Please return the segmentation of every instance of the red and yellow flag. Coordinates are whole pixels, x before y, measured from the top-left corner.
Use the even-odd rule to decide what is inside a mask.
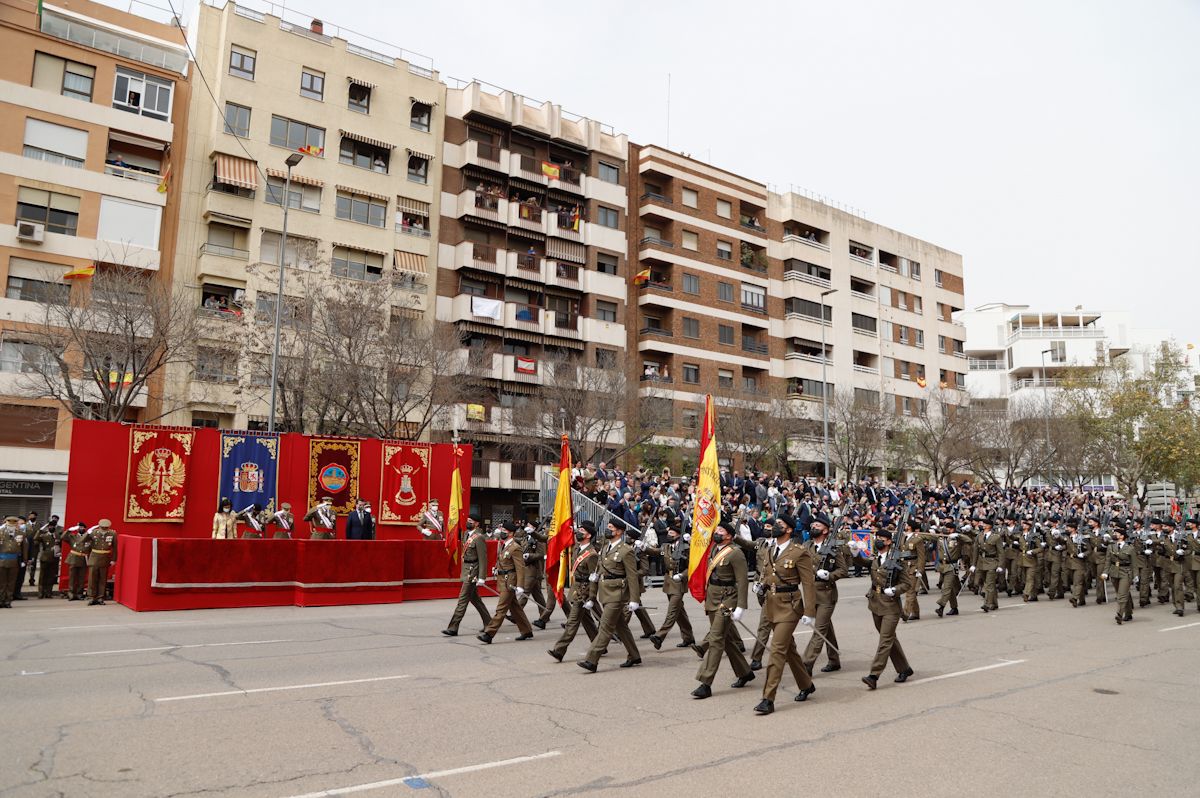
[[[633,279],[634,284],[639,287],[643,286],[651,279],[651,269],[648,267],[636,273]]]
[[[568,436],[563,434],[561,440],[561,451],[559,469],[559,477],[546,555],[547,584],[552,586],[559,601],[561,603],[569,565],[570,550],[574,541],[573,517],[571,496],[570,455]]]
[[[89,264],[73,268],[62,276],[67,280],[87,278],[94,276],[96,268],[94,264]]]
[[[544,176],[553,179],[560,179],[561,175],[561,170],[559,166],[543,160],[541,163],[541,171]]]
[[[457,566],[460,558],[463,507],[462,500],[463,489],[460,466],[460,458],[463,450],[456,444],[453,450],[454,461],[445,536],[445,545],[450,555],[452,568]]]
[[[720,522],[721,494],[719,468],[717,460],[713,397],[706,394],[704,419],[701,431],[699,469],[693,513],[688,571],[689,590],[697,601],[703,602],[705,598],[708,554],[713,533]]]

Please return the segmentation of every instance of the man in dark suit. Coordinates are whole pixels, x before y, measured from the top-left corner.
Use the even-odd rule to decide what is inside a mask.
[[[371,505],[360,498],[357,502],[355,510],[350,513],[347,518],[347,540],[372,540],[375,536],[375,521],[371,513]]]

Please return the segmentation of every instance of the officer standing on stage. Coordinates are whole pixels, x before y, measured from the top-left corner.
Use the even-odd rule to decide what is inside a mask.
[[[19,561],[24,542],[18,540],[19,530],[18,524],[20,519],[16,516],[6,516],[4,526],[0,526],[0,608],[10,608],[14,595],[18,577]]]
[[[471,516],[467,518],[462,545],[461,586],[458,601],[447,628],[442,630],[442,634],[453,637],[457,635],[459,627],[468,606],[473,606],[479,613],[484,628],[492,618],[479,594],[478,588],[486,585],[485,577],[487,562],[487,553],[486,542],[477,517]]]
[[[900,596],[912,587],[913,574],[891,553],[892,535],[886,529],[876,534],[876,555],[872,558],[869,577],[870,585],[867,595],[868,608],[872,614],[874,624],[879,633],[878,647],[869,674],[861,679],[871,691],[876,689],[879,676],[890,659],[898,674],[895,680],[898,684],[905,682],[913,673],[895,633],[901,616]]]
[[[20,548],[17,562],[18,564],[17,579],[11,599],[17,601],[27,600],[22,594],[22,589],[27,568],[33,557],[33,538],[35,531],[35,527],[25,519],[17,517],[17,531],[15,536]]]
[[[838,601],[837,581],[849,575],[848,551],[842,541],[834,538],[830,531],[829,519],[824,513],[818,513],[810,524],[810,540],[805,545],[812,553],[815,566],[815,632],[811,637],[802,657],[805,667],[810,674],[827,640],[831,647],[826,650],[828,661],[821,671],[826,673],[841,670],[840,654],[835,649],[838,645],[836,634],[832,622],[832,617]],[[791,520],[789,515],[781,518],[785,524]]]
[[[789,515],[780,518],[773,530],[773,543],[766,548],[758,562],[765,591],[763,613],[770,622],[770,653],[761,701],[753,710],[762,716],[774,712],[774,702],[785,664],[791,670],[799,691],[794,700],[802,702],[815,692],[810,674],[797,650],[794,634],[797,623],[813,626],[816,607],[815,569],[813,549],[792,540],[795,524]],[[830,523],[827,516],[819,512],[810,522],[810,530],[823,537],[828,534]]]
[[[523,585],[526,578],[522,547],[512,536],[517,532],[517,526],[510,521],[505,521],[497,531],[501,541],[496,567],[498,601],[493,615],[483,631],[476,637],[483,643],[490,644],[506,617],[510,614],[520,633],[516,640],[527,640],[533,637],[531,626],[523,610],[518,602],[525,592]]]
[[[581,623],[590,641],[595,641],[597,630],[595,619],[592,613],[599,584],[590,578],[597,570],[599,558],[593,542],[596,529],[591,521],[583,519],[575,533],[575,546],[568,551],[567,567],[563,588],[563,601],[569,615],[562,634],[552,649],[546,652],[554,659],[561,662],[569,646],[574,639]]]
[[[295,526],[295,520],[292,512],[290,503],[284,502],[280,504],[280,510],[273,514],[270,519],[275,528],[273,539],[288,539],[292,538],[292,531]]]
[[[52,515],[48,523],[39,530],[34,539],[34,557],[39,570],[38,591],[39,598],[52,598],[58,577],[63,533],[58,523],[58,516]]]
[[[326,496],[321,498],[320,502],[308,511],[302,520],[310,524],[310,539],[326,540],[335,538],[336,515],[333,509],[333,501],[331,497]]]
[[[68,597],[70,601],[82,600],[84,596],[87,567],[87,550],[90,543],[86,526],[83,522],[79,522],[76,526],[64,533],[64,541],[69,544],[69,551],[67,559],[68,573]]]
[[[264,526],[261,519],[261,508],[256,502],[237,513],[237,519],[246,522],[248,528],[243,531],[242,539],[260,539],[264,537]]]
[[[703,647],[696,650],[701,654],[702,662],[696,677],[700,684],[691,694],[698,699],[706,699],[712,695],[711,685],[719,668],[723,653],[728,658],[737,678],[731,686],[735,688],[743,687],[754,679],[754,674],[739,648],[740,638],[736,625],[747,607],[749,587],[747,564],[740,547],[733,542],[737,533],[729,522],[723,521],[713,533],[709,555],[705,564],[707,577],[706,584],[705,611],[709,618],[710,626]]]
[[[591,591],[592,600],[601,604],[602,613],[597,633],[585,658],[578,663],[580,667],[592,673],[596,672],[598,659],[606,651],[608,643],[615,634],[626,648],[628,658],[620,667],[626,668],[640,665],[642,661],[634,639],[629,629],[626,612],[634,613],[640,608],[641,586],[634,549],[624,541],[625,523],[611,516],[606,527],[609,541],[602,547],[598,569],[589,576],[595,588]]]
[[[668,602],[666,614],[660,628],[649,638],[656,649],[660,649],[666,636],[674,625],[678,624],[682,640],[676,647],[685,648],[695,644],[695,636],[684,605],[684,599],[688,591],[688,567],[690,556],[689,546],[690,536],[685,538],[680,535],[681,523],[676,517],[671,523],[667,533],[665,542],[662,546],[649,549],[650,553],[661,554],[664,565],[663,590]]]
[[[445,519],[439,509],[439,501],[435,498],[431,498],[426,509],[421,514],[418,524],[419,533],[427,540],[443,540],[445,535]]]
[[[110,564],[115,563],[117,558],[117,535],[108,519],[101,519],[96,527],[88,531],[87,536],[90,542],[88,547],[87,562],[89,581],[89,594],[91,598],[89,605],[103,605],[107,583],[107,570]]]

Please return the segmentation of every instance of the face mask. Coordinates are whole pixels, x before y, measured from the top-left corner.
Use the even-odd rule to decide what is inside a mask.
[[[575,538],[576,542],[580,543],[584,542],[586,537],[586,533],[582,532],[575,533]]]
[[[779,526],[771,527],[770,534],[772,538],[778,538],[788,533],[788,531],[785,527]]]
[[[722,545],[726,543],[728,539],[725,535],[721,534],[714,534],[712,538],[712,542],[716,545]]]

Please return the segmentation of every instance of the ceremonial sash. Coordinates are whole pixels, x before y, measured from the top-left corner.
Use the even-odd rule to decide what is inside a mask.
[[[596,554],[595,550],[590,548],[582,553],[579,557],[575,559],[571,567],[571,572],[572,582],[574,585],[575,579],[575,574],[578,567],[586,558]]]
[[[281,524],[285,530],[290,530],[290,525],[286,518],[284,514],[287,511],[280,511],[274,514],[274,518],[278,520]]]
[[[428,511],[422,514],[428,525],[439,531],[442,531],[442,525],[440,520],[436,516],[432,516]]]
[[[708,569],[706,573],[706,583],[713,570],[731,553],[733,544],[731,543],[715,554],[713,556],[710,560],[708,565]]]
[[[324,509],[318,507],[317,514],[322,524],[327,528],[332,530],[334,527],[334,522],[326,513]]]

